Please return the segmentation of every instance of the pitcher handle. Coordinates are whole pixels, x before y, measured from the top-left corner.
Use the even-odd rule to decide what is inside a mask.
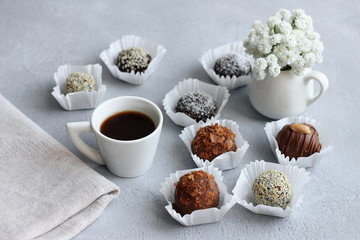
[[[304,76],[304,80],[306,84],[312,79],[318,82],[320,86],[320,91],[316,96],[310,97],[309,98],[307,104],[308,105],[312,104],[314,102],[322,95],[327,91],[329,84],[328,79],[323,73],[316,71],[311,71]]]
[[[99,150],[96,150],[86,144],[80,137],[80,133],[85,132],[93,132],[92,128],[91,127],[90,122],[69,122],[71,123],[67,123],[66,128],[67,126],[67,132],[72,142],[77,149],[86,156],[93,161],[101,165],[105,165],[101,155]]]

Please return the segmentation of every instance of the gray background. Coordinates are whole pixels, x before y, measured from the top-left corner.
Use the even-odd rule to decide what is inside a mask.
[[[358,71],[359,59],[360,1],[267,1],[256,0],[244,2],[235,0],[227,1],[177,1],[173,0],[151,1],[20,1],[0,0],[0,92],[26,115],[98,172],[119,186],[121,193],[94,223],[81,232],[75,239],[248,239],[269,238],[351,239],[360,238],[359,201],[360,190],[359,177],[359,105],[360,84]],[[183,143],[178,136],[182,128],[174,124],[167,116],[162,107],[162,98],[180,81],[187,78],[197,78],[205,82],[213,83],[197,60],[204,51],[234,41],[245,39],[253,20],[265,21],[281,8],[293,9],[302,8],[313,18],[315,30],[320,33],[325,47],[323,63],[317,65],[312,69],[324,72],[329,79],[330,87],[326,94],[306,110],[303,114],[319,121],[331,136],[334,149],[313,168],[309,170],[312,178],[304,194],[304,203],[287,218],[276,218],[254,214],[237,204],[218,223],[189,227],[184,227],[171,218],[164,207],[167,203],[159,191],[161,181],[172,172],[196,167]],[[164,115],[164,125],[157,154],[152,169],[146,174],[138,178],[130,179],[119,178],[108,172],[106,168],[92,163],[74,148],[66,133],[65,126],[67,122],[89,120],[93,110],[64,111],[50,94],[55,84],[53,74],[60,65],[100,63],[103,67],[103,81],[108,90],[103,100],[124,95],[135,95],[150,99],[162,108]],[[134,34],[161,44],[168,50],[157,72],[141,86],[134,86],[113,78],[99,58],[99,54],[112,42],[126,34]],[[254,110],[249,102],[247,86],[230,91],[231,95],[221,117],[233,120],[239,124],[242,135],[251,145],[239,167],[223,173],[225,182],[230,192],[234,187],[241,170],[245,164],[258,159],[275,162],[263,129],[265,122],[269,121]],[[94,146],[96,138],[90,134],[84,134],[85,140]]]

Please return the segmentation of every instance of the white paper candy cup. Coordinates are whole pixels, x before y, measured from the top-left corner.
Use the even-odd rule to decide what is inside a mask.
[[[236,201],[233,195],[229,194],[225,185],[222,181],[223,177],[221,176],[222,172],[212,166],[205,166],[202,168],[185,170],[170,174],[170,177],[165,178],[165,182],[162,183],[160,191],[164,196],[168,204],[165,208],[174,219],[180,223],[186,226],[190,226],[194,225],[210,223],[219,221],[234,205]],[[174,184],[179,181],[180,177],[192,171],[196,171],[197,170],[202,170],[214,176],[214,179],[217,184],[219,188],[220,194],[220,199],[218,207],[215,207],[207,209],[193,211],[191,214],[187,214],[182,216],[177,212],[173,209],[172,204],[175,203],[175,188]]]
[[[213,97],[216,103],[217,109],[215,115],[212,119],[217,119],[220,117],[220,113],[224,107],[228,100],[230,95],[228,90],[224,87],[216,86],[211,84],[205,83],[196,79],[190,79],[192,78],[179,82],[175,87],[175,88],[166,94],[163,100],[163,105],[166,113],[175,124],[182,126],[187,126],[198,123],[193,119],[185,114],[181,112],[175,112],[175,108],[180,98],[186,93],[194,91],[201,90],[207,93]],[[203,121],[198,122],[203,124]]]
[[[326,132],[322,130],[320,124],[316,122],[316,120],[311,119],[307,117],[301,116],[297,117],[291,117],[280,119],[281,120],[266,123],[264,128],[272,150],[277,159],[280,164],[284,165],[288,165],[301,167],[306,168],[312,167],[327,153],[333,148],[330,145],[330,139]],[[319,153],[315,153],[310,156],[306,157],[292,158],[291,160],[283,154],[281,152],[279,149],[278,144],[276,140],[276,137],[282,128],[287,124],[291,124],[293,123],[305,123],[313,125],[319,134],[319,140],[322,145],[321,149]]]
[[[260,161],[256,160],[256,161],[246,165],[242,170],[239,178],[233,190],[234,195],[238,203],[254,213],[274,216],[279,217],[285,217],[291,214],[295,207],[299,207],[303,200],[303,191],[306,184],[310,181],[310,177],[308,172],[306,172],[304,168],[300,168],[292,166],[286,166],[274,163],[269,163],[262,160]],[[255,179],[261,174],[266,171],[271,169],[280,171],[284,173],[288,178],[292,187],[293,195],[291,202],[286,208],[285,210],[280,207],[273,207],[260,204],[256,205],[252,192],[252,186]]]
[[[113,76],[113,77],[135,85],[139,85],[143,84],[148,77],[155,72],[159,65],[166,52],[166,49],[162,45],[158,45],[152,42],[142,38],[131,35],[127,35],[116,41],[110,44],[109,48],[100,53],[100,57],[107,67]],[[131,47],[140,47],[146,51],[152,58],[152,59],[147,68],[144,72],[137,72],[136,75],[134,71],[130,73],[120,71],[116,64],[117,58],[120,51]]]
[[[250,55],[246,54],[242,42],[235,42],[224,45],[214,49],[209,50],[204,53],[199,60],[205,70],[214,82],[215,82],[219,85],[227,87],[229,90],[243,86],[248,84],[251,78],[251,74],[244,76],[237,77],[235,76],[231,77],[229,76],[223,77],[225,76],[220,76],[215,73],[214,68],[215,63],[218,59],[223,57],[231,53],[237,55],[245,62],[250,62],[250,64],[253,64],[253,59]]]
[[[248,141],[244,140],[239,130],[239,126],[234,122],[230,120],[212,120],[205,123],[197,124],[192,125],[185,128],[179,136],[185,144],[191,155],[195,163],[198,167],[202,167],[206,165],[212,165],[217,168],[221,170],[226,170],[234,168],[239,165],[241,160],[245,154],[249,146]],[[224,153],[218,156],[210,162],[208,160],[204,160],[195,154],[193,154],[191,148],[191,144],[196,135],[196,132],[202,127],[210,125],[215,123],[219,123],[218,124],[228,128],[236,135],[235,140],[237,146],[237,150]]]
[[[106,86],[102,84],[102,69],[101,65],[97,64],[92,64],[88,65],[64,65],[60,66],[54,74],[56,85],[53,89],[52,94],[54,97],[64,109],[69,110],[89,109],[94,108],[99,104],[104,95],[106,91]],[[89,73],[93,76],[98,88],[98,91],[85,91],[70,93],[65,96],[64,94],[65,90],[65,82],[68,75],[77,72]]]

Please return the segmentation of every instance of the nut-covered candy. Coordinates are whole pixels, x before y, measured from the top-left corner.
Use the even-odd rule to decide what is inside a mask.
[[[175,195],[175,203],[173,206],[181,215],[190,214],[195,210],[211,208],[212,207],[217,207],[219,204],[219,196],[220,194],[218,186],[214,179],[214,177],[202,170],[197,171],[193,171],[189,173],[182,176],[176,184]]]
[[[236,151],[237,147],[235,140],[236,135],[228,128],[217,123],[211,125],[200,128],[197,132],[195,137],[192,142],[191,147],[192,152],[202,159],[205,160],[211,161],[218,156],[226,152],[232,151]]]

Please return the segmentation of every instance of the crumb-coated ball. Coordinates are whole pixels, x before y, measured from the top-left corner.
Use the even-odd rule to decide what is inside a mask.
[[[117,61],[117,65],[120,71],[129,73],[132,71],[136,72],[134,73],[140,72],[144,72],[147,68],[152,59],[150,55],[143,49],[139,47],[132,47],[121,51],[118,56]]]
[[[294,123],[290,125],[289,124],[285,125],[282,129],[278,134],[276,138],[279,148],[279,149],[283,155],[288,156],[290,161],[293,158],[297,159],[299,157],[307,157],[321,150],[321,146],[319,139],[319,135],[316,129],[312,125],[304,123]]]
[[[231,151],[236,151],[237,147],[235,140],[236,135],[228,128],[217,123],[211,125],[200,128],[197,132],[195,137],[192,142],[191,147],[192,153],[196,155],[205,161],[206,160],[211,161],[218,156],[224,153]]]
[[[69,94],[70,93],[85,91],[89,91],[98,90],[98,88],[96,82],[93,77],[90,73],[76,72],[75,73],[69,74],[65,82],[65,95]]]
[[[175,208],[181,215],[190,214],[195,210],[211,208],[212,207],[217,207],[219,204],[219,198],[220,192],[217,184],[214,179],[214,176],[211,175],[202,170],[197,171],[193,171],[189,173],[182,176],[176,184],[175,195]]]
[[[252,188],[252,192],[255,199],[255,204],[261,204],[274,207],[280,207],[284,209],[289,205],[292,199],[292,188],[290,182],[287,177],[283,172],[276,170],[268,170],[263,173],[255,179]]]
[[[196,120],[196,122],[202,121],[206,122],[207,119],[214,117],[217,110],[216,102],[213,97],[204,91],[198,90],[199,91],[188,92],[181,97],[177,103],[175,110],[177,112],[181,112]]]
[[[234,76],[238,77],[248,75],[251,73],[251,67],[250,62],[245,59],[242,58],[235,54],[229,54],[219,59],[215,62],[214,69],[215,73],[220,76],[226,77],[227,76],[233,77]]]

